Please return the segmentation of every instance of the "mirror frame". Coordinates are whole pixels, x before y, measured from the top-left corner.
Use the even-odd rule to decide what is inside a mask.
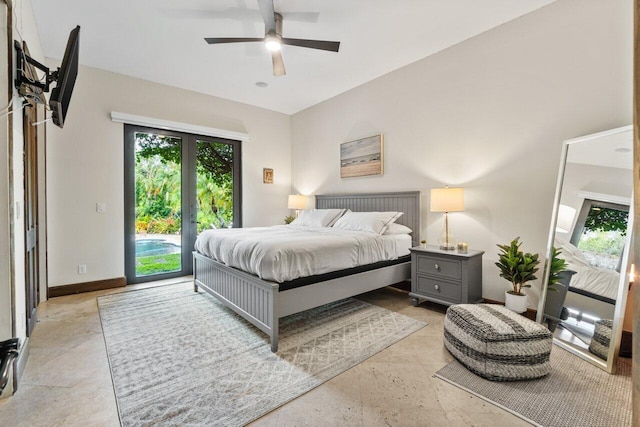
[[[620,274],[620,281],[614,313],[612,335],[607,360],[605,361],[582,349],[553,337],[553,342],[560,347],[598,367],[610,373],[615,373],[617,360],[616,356],[619,352],[626,304],[619,303],[627,299],[629,287],[630,261],[630,256],[632,240],[634,211],[634,196],[632,193],[630,202],[625,243]],[[566,168],[566,163],[569,146],[577,143],[626,132],[633,132],[633,125],[622,127],[564,141],[563,144],[551,218],[551,222],[545,255],[545,261],[536,319],[537,323],[543,323],[543,319],[550,268],[550,260],[555,237],[555,233]]]

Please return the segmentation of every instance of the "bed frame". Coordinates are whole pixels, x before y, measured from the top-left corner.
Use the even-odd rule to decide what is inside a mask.
[[[610,299],[582,289],[569,287],[566,299],[565,300],[565,307],[570,307],[578,309],[583,312],[598,316],[602,319],[613,319],[615,308],[615,300]]]
[[[263,280],[256,276],[231,267],[194,252],[193,257],[194,289],[197,293],[200,288],[215,297],[268,335],[270,339],[272,352],[276,352],[278,348],[279,319],[289,315],[410,279],[411,275],[410,261],[352,275],[279,292],[279,284]],[[316,196],[316,209],[345,208],[360,212],[375,211],[397,211],[405,213],[395,222],[408,226],[413,230],[412,237],[412,245],[416,247],[420,239],[420,191],[409,192],[364,194],[326,195]]]

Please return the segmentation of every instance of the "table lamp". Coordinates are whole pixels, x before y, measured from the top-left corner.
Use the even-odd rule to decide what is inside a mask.
[[[288,198],[288,208],[291,209],[295,209],[296,211],[295,213],[296,219],[299,215],[299,210],[301,209],[305,209],[307,205],[307,198],[306,196],[297,194],[298,195],[289,195]]]
[[[572,228],[574,218],[576,213],[576,209],[572,207],[562,204],[560,204],[559,207],[557,220],[556,227],[556,232],[561,233],[568,233]]]
[[[464,192],[463,188],[454,188],[444,187],[446,188],[435,189],[431,189],[430,196],[430,212],[443,212],[445,222],[444,227],[444,231],[440,239],[440,249],[447,250],[451,250],[455,249],[455,243],[449,229],[448,218],[448,213],[464,211]]]

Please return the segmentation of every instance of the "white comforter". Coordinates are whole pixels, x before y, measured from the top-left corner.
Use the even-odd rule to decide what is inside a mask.
[[[569,287],[578,288],[616,301],[620,282],[620,273],[614,270],[599,268],[590,265],[582,253],[572,244],[556,240],[554,244],[562,250],[560,257],[566,260],[568,265],[568,269],[576,271],[576,274],[571,279]]]
[[[366,232],[340,230],[323,227],[302,227],[291,225],[281,226],[226,229],[206,230],[199,235],[195,244],[195,250],[202,254],[227,265],[256,275],[265,280],[280,283],[298,278],[350,268],[386,260],[392,260],[409,253],[411,239],[409,235],[382,235]]]

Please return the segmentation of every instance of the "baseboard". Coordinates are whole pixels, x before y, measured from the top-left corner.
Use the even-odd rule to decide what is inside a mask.
[[[57,297],[100,290],[124,287],[127,285],[126,277],[117,277],[119,278],[108,279],[89,282],[78,283],[69,285],[50,287],[48,294],[49,298]]]
[[[19,354],[18,358],[14,363],[13,391],[13,393],[17,392],[19,388],[20,381],[24,373],[28,359],[30,350],[30,341],[28,337],[26,337],[22,345],[19,350]]]
[[[527,308],[527,311],[522,315],[534,321],[536,320],[537,312],[537,310],[529,308]],[[483,298],[484,302],[483,303],[504,305],[504,302],[500,301],[493,300],[485,298]]]
[[[619,356],[626,358],[631,358],[632,356],[633,339],[632,332],[624,330],[623,329],[622,334],[620,347]]]
[[[22,342],[22,346],[18,348],[19,354],[18,358],[11,363],[9,373],[9,380],[7,383],[0,396],[0,401],[14,395],[18,389],[20,380],[25,370],[29,354],[29,339],[28,337]]]

